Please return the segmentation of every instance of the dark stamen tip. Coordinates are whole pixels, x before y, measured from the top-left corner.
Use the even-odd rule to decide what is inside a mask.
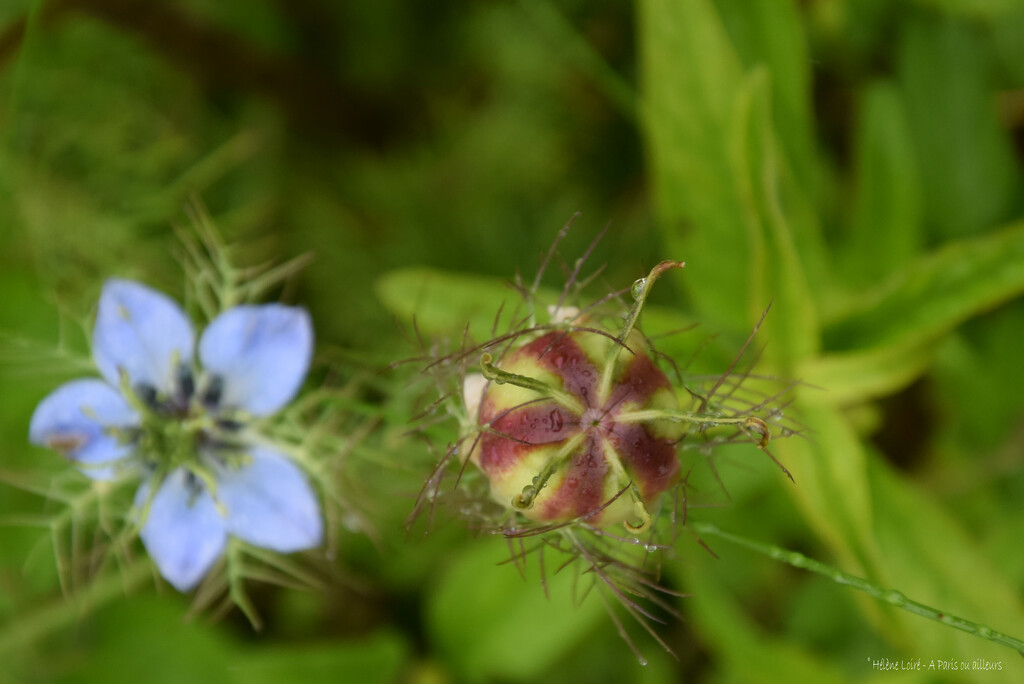
[[[209,377],[200,395],[200,401],[204,407],[211,410],[217,408],[222,398],[224,386],[223,377],[216,375]]]

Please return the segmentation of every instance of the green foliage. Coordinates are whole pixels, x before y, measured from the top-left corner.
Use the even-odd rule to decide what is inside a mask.
[[[692,2],[661,4],[652,0],[644,5],[649,81],[645,92],[649,147],[654,150],[656,201],[661,210],[666,241],[688,254],[707,252],[712,241],[730,246],[728,270],[713,259],[707,266],[716,272],[689,282],[697,309],[736,327],[743,311],[736,305],[774,294],[774,325],[765,325],[770,342],[764,360],[783,373],[796,373],[822,389],[802,391],[794,409],[813,438],[780,444],[776,451],[793,471],[797,486],[790,489],[811,528],[845,566],[896,587],[913,587],[921,600],[962,607],[960,611],[1020,632],[1024,616],[1012,585],[940,508],[885,465],[874,450],[866,448],[842,409],[903,386],[931,369],[937,340],[968,318],[1021,295],[1020,226],[999,227],[1012,216],[1010,198],[1020,187],[1017,165],[991,107],[992,60],[979,36],[986,30],[954,19],[910,14],[895,57],[900,84],[867,88],[852,173],[856,201],[848,235],[836,240],[841,269],[833,273],[815,227],[813,185],[794,183],[793,146],[779,145],[789,124],[779,111],[767,117],[769,96],[787,98],[788,69],[768,45],[753,39],[735,48],[721,29],[732,3]],[[882,631],[912,653],[961,648],[992,655],[993,650],[965,643],[963,637],[865,606]],[[727,194],[704,192],[678,166],[687,156],[700,157],[706,169],[725,171],[720,184]],[[697,59],[695,33],[704,37],[707,59]],[[920,250],[956,235],[974,238]],[[705,216],[733,217],[723,229]],[[974,590],[983,584],[987,597]]]
[[[641,668],[593,593],[582,599],[572,569],[548,562],[546,599],[532,555],[522,579],[499,541],[469,539],[441,504],[424,538],[402,526],[436,453],[408,434],[408,421],[432,401],[409,390],[413,366],[389,363],[425,352],[489,338],[499,308],[504,322],[515,316],[517,271],[528,281],[557,231],[577,209],[584,212],[550,269],[554,283],[608,220],[612,226],[586,263],[609,266],[590,287],[595,296],[627,286],[664,258],[688,263],[654,293],[639,325],[691,377],[722,373],[771,303],[746,359],[758,357],[755,374],[803,381],[785,412],[802,433],[769,446],[796,479],[789,483],[754,448],[728,447],[692,474],[688,515],[736,535],[791,549],[935,608],[1023,638],[1024,420],[1019,340],[1024,336],[1024,176],[1021,157],[1024,5],[1020,0],[642,0],[638,3],[525,0],[519,3],[153,2],[23,0],[0,7],[0,472],[3,479],[63,496],[64,462],[25,443],[32,408],[56,382],[83,374],[88,338],[79,331],[106,276],[136,277],[169,292],[182,292],[182,263],[193,263],[174,232],[197,196],[242,263],[262,264],[309,252],[315,258],[282,293],[312,310],[325,377],[346,387],[330,404],[368,420],[358,435],[325,416],[317,431],[340,430],[329,451],[358,452],[362,468],[344,476],[366,519],[340,516],[311,594],[257,583],[248,596],[266,627],[256,636],[242,618],[182,620],[188,601],[155,590],[146,566],[95,568],[84,529],[65,527],[55,549],[48,529],[24,526],[51,517],[58,502],[5,484],[0,493],[0,681],[675,681],[890,681],[871,659],[999,660],[999,672],[900,673],[901,681],[1021,681],[1024,663],[1016,653],[707,535],[711,556],[685,526],[663,564],[665,585],[691,597],[671,600],[685,620],[656,627],[678,661],[645,636],[635,639],[651,665]],[[57,566],[72,539],[82,550],[72,568]],[[443,444],[456,426],[434,425],[429,432]],[[301,443],[305,423],[281,423]],[[200,295],[187,302],[196,314],[211,305]],[[557,302],[559,292],[541,288],[539,302]]]
[[[538,586],[538,571],[535,563],[521,576],[510,566],[507,572],[492,572],[495,566],[508,558],[509,550],[504,543],[495,540],[467,550],[453,559],[439,586],[434,587],[428,606],[428,617],[439,651],[453,662],[464,681],[534,681],[566,651],[576,646],[606,616],[598,596],[585,591],[593,579],[577,576],[570,570],[546,578],[548,599]]]

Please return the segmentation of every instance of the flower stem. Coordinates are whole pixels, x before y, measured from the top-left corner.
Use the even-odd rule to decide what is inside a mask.
[[[665,272],[672,269],[686,267],[684,262],[665,260],[656,265],[646,277],[636,280],[633,284],[631,291],[634,302],[626,316],[624,323],[617,337],[617,343],[610,346],[601,377],[601,384],[598,390],[598,396],[602,401],[607,399],[610,394],[610,385],[616,374],[615,369],[619,356],[634,329],[648,295],[655,281]]]
[[[718,537],[796,567],[822,575],[839,584],[850,586],[864,592],[880,601],[923,617],[1014,649],[1024,657],[1024,642],[975,622],[949,614],[908,598],[899,591],[885,588],[868,580],[852,575],[830,565],[808,558],[802,554],[745,538],[721,530],[712,524],[701,522],[689,522],[690,526],[700,535]]]

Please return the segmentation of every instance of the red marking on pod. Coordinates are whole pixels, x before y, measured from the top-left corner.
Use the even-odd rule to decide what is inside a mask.
[[[564,332],[551,332],[527,344],[515,354],[534,359],[540,367],[561,377],[564,391],[578,397],[585,406],[592,406],[596,400],[599,376],[597,367],[571,335]]]
[[[482,402],[479,423],[489,429],[481,436],[479,464],[490,479],[510,476],[538,446],[561,446],[584,430],[586,436],[573,453],[564,455],[565,460],[547,486],[538,493],[534,506],[526,515],[537,520],[564,521],[593,514],[608,502],[610,489],[621,490],[626,481],[607,486],[612,470],[607,451],[614,452],[628,479],[634,483],[644,501],[649,503],[678,482],[681,469],[672,440],[653,436],[643,423],[617,423],[618,413],[648,408],[653,395],[672,386],[666,377],[640,349],[633,356],[624,351],[619,357],[617,376],[612,379],[610,397],[598,406],[599,368],[578,343],[579,335],[596,333],[555,331],[541,336],[515,351],[508,360],[522,373],[530,375],[529,366],[560,377],[563,390],[579,399],[585,410],[582,416],[574,414],[548,397],[506,409],[496,409],[502,388],[492,384]],[[589,521],[601,525],[603,513]],[[617,522],[621,513],[612,516]]]
[[[548,520],[566,520],[583,516],[595,511],[605,503],[605,481],[610,470],[599,439],[590,436],[572,456],[571,462],[566,466],[564,479],[557,488],[544,491],[539,505],[540,511],[539,519]]]
[[[579,431],[578,420],[567,419],[563,414],[565,410],[549,401],[526,405],[506,411],[490,419],[493,408],[490,401],[485,401],[481,409],[481,419],[488,419],[491,430],[483,434],[480,441],[480,467],[489,475],[505,472],[515,467],[524,451],[528,451],[535,445],[542,445],[566,441]]]
[[[642,424],[616,424],[607,438],[612,447],[618,455],[623,466],[639,489],[644,500],[650,501],[677,483],[680,477],[681,467],[672,442],[668,440],[652,437]]]

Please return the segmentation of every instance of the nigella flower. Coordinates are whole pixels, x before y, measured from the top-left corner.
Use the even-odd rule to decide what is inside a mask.
[[[271,447],[257,444],[250,430],[250,421],[275,414],[295,396],[309,368],[314,336],[307,311],[277,304],[232,307],[213,320],[200,337],[196,360],[193,328],[184,311],[172,299],[137,282],[112,279],[103,288],[93,335],[93,357],[103,379],[78,379],[62,385],[39,404],[30,423],[30,441],[60,451],[91,479],[106,481],[135,474],[143,480],[135,498],[142,541],[164,577],[181,592],[193,588],[222,554],[230,535],[258,547],[286,553],[319,546],[323,533],[318,499],[305,475],[288,457]]]

